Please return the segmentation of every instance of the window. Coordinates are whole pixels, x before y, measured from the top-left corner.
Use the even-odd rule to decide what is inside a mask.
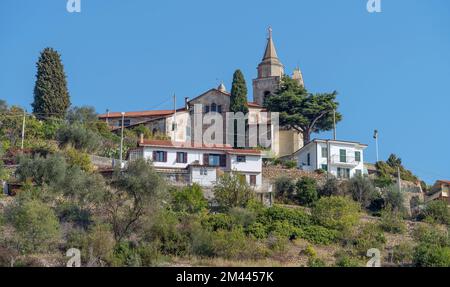
[[[209,155],[209,159],[208,164],[210,166],[219,166],[220,164],[220,155],[211,155],[213,154]]]
[[[322,164],[321,169],[324,171],[328,171],[328,165],[326,164]]]
[[[311,164],[311,156],[309,152],[307,155],[307,166],[310,166]]]
[[[211,112],[217,112],[217,105],[214,103],[212,103],[211,108]]]
[[[322,153],[322,158],[327,158],[328,156],[328,148],[326,147],[322,147],[321,151],[322,149],[321,155]]]
[[[205,168],[201,168],[200,171],[200,175],[207,176],[208,174],[208,170]]]
[[[177,156],[176,161],[178,163],[187,163],[187,153],[185,152],[177,152]]]
[[[216,167],[226,167],[226,155],[212,154],[204,154],[203,157],[203,164]]]
[[[357,151],[355,153],[355,161],[357,162],[361,162],[361,152]]]
[[[206,105],[205,108],[205,113],[209,113],[210,112],[210,108],[209,105]]]
[[[222,113],[222,105],[218,105],[217,107],[217,111],[218,113]]]
[[[349,179],[350,177],[350,169],[346,168],[338,168],[337,171],[337,177],[341,179]]]
[[[362,170],[358,169],[355,170],[355,175],[358,176],[362,176]]]
[[[135,160],[142,159],[144,157],[144,153],[143,149],[134,149],[136,150],[131,150],[129,154],[129,161],[133,161]]]
[[[127,119],[125,119],[123,123],[124,127],[127,127],[131,125],[131,120]],[[122,120],[119,120],[118,125],[120,128],[122,125]]]
[[[257,178],[256,175],[250,175],[250,185],[252,186],[256,186],[256,182]]]
[[[340,162],[345,163],[347,162],[346,150],[345,149],[341,149],[340,152]]]
[[[167,162],[167,152],[161,151],[154,151],[153,154],[153,161],[156,162]]]
[[[242,163],[246,162],[246,156],[240,155],[238,155],[237,158],[237,162]]]

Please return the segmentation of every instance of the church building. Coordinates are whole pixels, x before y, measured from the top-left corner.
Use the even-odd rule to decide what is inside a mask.
[[[202,105],[202,116],[211,113],[218,113],[224,115],[230,111],[230,94],[223,83],[219,87],[211,89],[191,99],[186,97],[184,107],[176,110],[149,111],[120,113],[116,112],[109,112],[105,114],[99,115],[99,119],[106,121],[112,130],[120,130],[122,125],[126,128],[131,128],[143,125],[147,127],[154,133],[163,134],[175,142],[186,142],[192,139],[193,129],[191,125],[194,113],[194,106],[198,105]],[[253,101],[248,101],[247,106],[249,110],[249,119],[254,118],[259,118],[262,112],[267,112],[264,106],[265,99],[275,93],[285,72],[284,66],[278,57],[272,35],[272,29],[269,28],[266,48],[261,62],[257,67],[257,76],[253,81]],[[270,121],[266,130],[267,136],[270,141],[270,148],[264,152],[266,157],[279,157],[288,156],[299,150],[303,145],[303,139],[302,134],[295,130],[281,128],[275,130]],[[292,78],[297,80],[300,85],[304,86],[303,77],[301,71],[297,67],[292,74]],[[225,145],[226,137],[226,129],[224,120],[223,139]],[[202,130],[206,130],[209,126],[204,126]],[[253,122],[249,120],[250,126]]]

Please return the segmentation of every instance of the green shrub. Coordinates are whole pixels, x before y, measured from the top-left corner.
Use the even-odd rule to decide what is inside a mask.
[[[424,211],[424,215],[427,220],[433,222],[441,224],[445,224],[449,225],[450,223],[450,209],[445,201],[432,201],[427,205],[425,210]]]
[[[302,251],[302,253],[309,257],[317,257],[317,252],[314,248],[313,246],[309,245],[305,248],[306,249]]]
[[[320,198],[312,209],[312,215],[313,219],[316,223],[325,227],[342,231],[346,231],[355,225],[359,221],[360,213],[360,208],[359,204],[348,198],[344,197],[336,197]]]
[[[165,259],[165,257],[161,254],[159,250],[160,250],[159,242],[154,242],[150,243],[145,243],[138,248],[138,253],[141,261],[141,265],[144,267],[151,267],[158,266],[159,263]]]
[[[370,179],[360,176],[356,176],[351,179],[348,183],[348,191],[352,196],[354,200],[360,203],[363,208],[368,207],[373,199],[376,195],[375,189]]]
[[[287,250],[289,242],[287,238],[281,235],[270,235],[267,240],[267,244],[270,250],[277,253],[279,255],[284,254]]]
[[[232,218],[233,222],[235,225],[239,225],[245,228],[255,223],[256,219],[256,214],[252,211],[251,210],[238,207],[235,207],[229,211],[229,214]]]
[[[81,227],[86,229],[92,223],[90,211],[83,209],[78,205],[74,203],[70,202],[65,203],[59,204],[56,208],[56,212],[61,222],[72,222]]]
[[[131,242],[120,242],[115,246],[113,254],[112,262],[112,266],[119,267],[119,266],[124,267],[141,267],[142,265],[141,259],[136,248],[134,246],[133,247]]]
[[[265,209],[263,214],[258,218],[258,221],[266,225],[268,225],[273,222],[278,221],[286,221],[295,227],[300,227],[311,224],[311,217],[301,209],[285,208],[277,206],[273,206],[273,207]]]
[[[82,170],[89,173],[93,171],[94,170],[94,166],[92,165],[91,160],[88,154],[83,152],[78,151],[73,148],[68,148],[65,152],[66,157],[67,161],[68,164],[73,167],[78,167]]]
[[[384,197],[385,205],[385,207],[390,209],[396,212],[400,212],[401,213],[405,212],[404,199],[403,193],[397,188],[399,187],[391,186],[386,193]]]
[[[445,246],[450,245],[448,230],[444,231],[436,227],[429,225],[420,225],[414,230],[413,234],[413,238],[414,238],[416,242],[426,243],[427,244],[441,246]]]
[[[404,265],[410,264],[413,261],[414,257],[414,247],[411,243],[405,242],[394,247],[393,252],[393,262],[397,264]]]
[[[318,197],[316,182],[314,179],[307,177],[302,177],[296,184],[296,198],[298,202],[302,205],[309,206],[311,206],[317,201]]]
[[[191,235],[191,250],[192,254],[201,257],[213,257],[217,254],[215,252],[214,239],[214,235],[211,231],[204,229],[200,227],[197,227],[192,230]]]
[[[379,177],[375,178],[374,183],[375,186],[381,188],[386,188],[393,185],[394,182],[390,176],[377,176]]]
[[[421,243],[415,248],[414,257],[414,262],[417,267],[450,267],[450,247],[444,247],[425,243]]]
[[[287,161],[283,162],[283,167],[287,169],[293,169],[297,167],[297,162],[294,160],[289,160],[291,161]]]
[[[149,230],[145,232],[145,238],[147,242],[160,242],[160,250],[163,255],[184,256],[188,254],[189,250],[189,238],[187,234],[180,229],[180,222],[176,214],[172,212],[168,211],[164,211],[158,213],[153,220],[153,223]]]
[[[257,239],[262,239],[267,238],[268,233],[267,230],[266,226],[259,222],[256,222],[251,225],[247,227],[246,231],[248,235],[252,236]]]
[[[40,157],[31,158],[27,157],[21,157],[19,160],[19,165],[16,171],[16,175],[22,183],[28,180],[32,180],[35,184],[40,185],[45,184],[47,185],[60,184],[65,178],[67,168],[67,164],[64,158],[58,155],[50,156],[46,158]]]
[[[182,212],[193,213],[197,213],[204,210],[208,207],[208,203],[203,194],[202,188],[199,185],[195,184],[194,185],[186,187],[180,190],[178,189],[173,193],[172,198],[172,205],[175,211]]]
[[[321,226],[306,226],[301,229],[301,232],[302,230],[300,237],[306,240],[307,240],[312,243],[322,245],[328,245],[333,243],[336,242],[339,237],[339,232],[335,231],[336,230],[331,230]]]
[[[245,235],[244,231],[240,228],[236,228],[230,231],[224,230],[219,230],[214,233],[213,242],[214,253],[218,256],[226,259],[241,260],[254,260],[264,258],[268,255],[268,251],[263,245],[258,242],[253,240],[249,240]]]
[[[336,260],[335,265],[337,267],[363,267],[364,265],[362,261],[360,259],[353,257],[350,255],[344,252],[338,252],[335,256]]]
[[[351,241],[353,241],[354,250],[361,256],[366,256],[368,250],[374,248],[380,249],[381,250],[386,241],[384,234],[380,227],[378,225],[369,223],[360,228],[355,238]]]
[[[334,177],[330,177],[332,178],[327,179],[325,183],[318,191],[319,198],[320,197],[324,197],[337,196],[342,195],[342,193],[340,189],[338,180]]]
[[[58,220],[52,209],[40,201],[38,200],[21,200],[14,205],[8,210],[7,215],[8,220],[14,227],[16,231],[17,243],[22,252],[46,251],[57,243],[60,237]]]
[[[82,150],[88,152],[93,152],[99,149],[100,143],[100,139],[98,135],[80,124],[76,123],[71,125],[64,125],[59,128],[56,135],[56,138],[62,147],[71,146],[78,150]]]
[[[282,199],[292,199],[295,191],[295,184],[291,178],[284,176],[283,176],[276,179],[274,185],[275,187],[276,197]]]
[[[388,209],[389,210],[384,210],[381,215],[381,219],[380,226],[385,232],[387,232],[395,234],[401,234],[405,233],[406,229],[406,225],[402,218],[399,214]]]
[[[233,226],[233,218],[228,214],[219,213],[217,214],[213,214],[205,216],[201,221],[202,226],[206,229],[210,231],[227,230],[231,230]]]
[[[312,257],[308,259],[307,266],[313,268],[320,268],[327,267],[326,263],[321,259],[320,258]]]
[[[213,190],[215,199],[220,206],[225,209],[236,207],[245,207],[252,198],[254,194],[253,193],[253,188],[249,186],[245,179],[245,177],[240,174],[236,172],[228,173],[221,176],[218,181]]]
[[[294,239],[302,236],[302,230],[285,220],[286,221],[276,221],[269,225],[267,229],[269,234],[270,234],[288,239]]]

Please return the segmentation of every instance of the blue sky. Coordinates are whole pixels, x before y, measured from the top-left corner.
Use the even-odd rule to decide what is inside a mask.
[[[0,98],[30,109],[36,69],[35,64],[41,50],[50,45],[62,54],[73,104],[95,106],[98,112],[156,109],[171,109],[171,95],[176,92],[180,107],[184,97],[194,97],[224,81],[229,88],[232,74],[237,67],[244,72],[249,88],[249,96],[251,101],[251,80],[256,74],[256,67],[263,55],[268,25],[272,26],[279,56],[289,74],[298,64],[302,70],[307,88],[312,92],[338,91],[344,120],[338,127],[338,139],[359,141],[369,144],[366,155],[368,161],[375,161],[375,146],[372,137],[374,129],[380,129],[380,155],[384,160],[391,153],[399,154],[406,166],[430,183],[437,179],[450,179],[450,135],[448,126],[450,121],[450,0],[382,0],[382,13],[369,14],[366,9],[367,0],[294,0],[290,1],[186,0],[151,1],[145,0],[82,0],[82,13],[69,14],[66,10],[66,0],[0,0]],[[323,133],[315,137],[328,138],[330,133]]]

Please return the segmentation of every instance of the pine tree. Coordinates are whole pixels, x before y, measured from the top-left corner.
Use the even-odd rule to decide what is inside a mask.
[[[247,88],[245,79],[243,74],[240,70],[236,70],[233,76],[233,80],[231,92],[230,107],[230,111],[233,112],[243,112],[244,114],[248,113],[247,100]]]
[[[42,51],[39,59],[37,63],[37,72],[34,92],[33,113],[40,119],[52,117],[59,118],[64,118],[68,109],[70,106],[70,99],[67,84],[66,77],[59,53],[51,48],[47,48]]]

